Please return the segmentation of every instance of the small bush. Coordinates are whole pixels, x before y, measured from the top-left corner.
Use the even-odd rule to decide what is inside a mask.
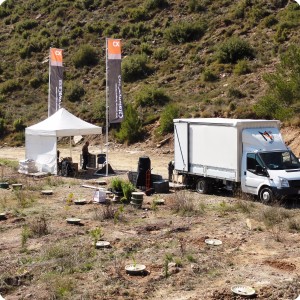
[[[243,93],[238,89],[232,88],[231,87],[228,91],[228,97],[233,98],[237,98],[239,99],[245,97],[245,94]]]
[[[145,3],[145,7],[147,10],[151,10],[164,8],[168,6],[169,4],[167,0],[147,0]]]
[[[123,179],[122,179],[118,177],[114,177],[114,179],[113,177],[110,183],[110,187],[115,191],[122,191]]]
[[[167,103],[170,99],[165,93],[163,90],[155,87],[144,87],[136,96],[136,104],[139,106],[145,107],[149,107],[157,105],[163,105]]]
[[[203,81],[208,82],[213,82],[217,80],[218,78],[219,77],[210,70],[205,70],[202,74]]]
[[[151,55],[152,54],[152,50],[149,44],[147,43],[142,43],[140,47],[140,51],[142,55],[143,53],[147,55]]]
[[[60,46],[63,47],[69,46],[69,38],[65,36],[62,36],[60,39]]]
[[[26,125],[24,125],[23,121],[20,117],[19,119],[16,119],[13,123],[14,130],[17,132],[23,131],[26,127]]]
[[[253,49],[248,42],[241,39],[237,37],[232,37],[220,45],[217,55],[219,62],[224,63],[235,63],[239,60],[247,58],[251,59],[254,57],[254,53]]]
[[[10,92],[11,92],[22,89],[21,88],[21,86],[19,82],[13,79],[11,79],[4,82],[0,85],[0,94],[6,94]]]
[[[264,26],[268,28],[269,28],[277,24],[278,22],[278,21],[275,16],[271,15],[270,15],[266,17],[263,21]]]
[[[125,25],[127,26],[122,27],[121,34],[122,37],[125,38],[139,38],[143,36],[148,32],[149,32],[149,27],[144,24],[144,22],[140,22],[136,24]]]
[[[130,182],[129,181],[126,181],[122,182],[122,191],[124,195],[124,199],[127,201],[130,201],[132,195],[132,192],[136,191],[135,190],[135,189],[134,185]]]
[[[141,138],[143,132],[142,123],[139,117],[137,110],[130,104],[128,104],[125,109],[125,116],[124,120],[121,124],[121,126],[120,131],[116,133],[116,138],[121,142],[126,142],[129,144],[131,144],[137,141]]]
[[[200,22],[194,23],[183,22],[181,23],[173,24],[171,27],[165,30],[165,37],[172,43],[177,44],[189,42],[199,40],[204,34],[206,30],[206,26],[205,24]]]
[[[82,45],[74,55],[73,58],[73,62],[76,68],[79,68],[85,66],[91,66],[97,64],[98,61],[97,54],[96,50],[91,46],[86,44],[87,45]]]
[[[179,108],[173,104],[170,104],[166,106],[161,115],[160,121],[160,125],[158,131],[161,134],[165,134],[173,131],[174,127],[173,123],[173,119],[178,118],[179,116]]]
[[[40,237],[48,234],[49,232],[46,218],[43,214],[42,216],[36,218],[32,220],[28,226],[30,231],[34,237]]]
[[[247,74],[251,72],[251,70],[249,66],[249,62],[246,60],[239,60],[235,66],[233,72],[235,73],[233,74],[239,75],[243,75]]]
[[[32,78],[29,82],[29,85],[35,89],[39,87],[41,85],[42,81],[40,78],[34,77],[36,78]]]
[[[189,0],[188,5],[189,11],[192,12],[200,12],[205,11],[205,7],[201,2],[200,0]]]
[[[174,201],[172,206],[172,210],[176,213],[183,216],[191,216],[200,215],[204,213],[205,212],[204,207],[203,205],[199,205],[195,199],[185,191],[179,191],[174,194]]]
[[[151,69],[147,66],[147,59],[146,55],[142,54],[143,55],[138,55],[130,56],[124,59],[122,65],[122,75],[125,82],[130,82],[147,77],[150,72]]]
[[[163,47],[164,48],[158,48],[154,51],[153,56],[156,60],[161,61],[167,60],[169,56],[169,51],[168,49]]]
[[[4,134],[2,133],[4,133],[6,128],[5,124],[5,120],[2,118],[0,118],[0,136]]]
[[[144,7],[138,7],[136,8],[128,9],[128,14],[132,21],[137,21],[137,22],[146,20],[148,17],[148,15]]]
[[[25,20],[17,23],[15,28],[18,33],[22,33],[23,31],[32,29],[38,26],[38,22],[36,20],[28,19],[29,20]]]
[[[66,86],[66,93],[65,95],[67,100],[68,100],[71,102],[76,102],[80,101],[83,96],[84,96],[85,92],[84,88],[78,83],[74,82],[72,82]]]

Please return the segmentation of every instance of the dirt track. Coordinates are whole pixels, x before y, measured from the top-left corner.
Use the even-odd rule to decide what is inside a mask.
[[[149,156],[151,161],[152,174],[160,174],[166,179],[168,175],[168,162],[173,160],[173,154],[170,153],[170,151],[154,150],[142,150],[138,148],[133,148],[129,150],[117,148],[109,150],[108,160],[114,170],[136,171],[137,169],[139,157],[144,156]],[[25,147],[4,147],[0,149],[0,158],[19,161],[25,159]],[[73,147],[70,153],[70,148],[64,147],[59,147],[60,152],[60,157],[72,157],[74,163],[79,163],[81,150],[81,147]],[[91,154],[97,154],[101,153],[100,147],[96,146],[90,146],[89,150]]]

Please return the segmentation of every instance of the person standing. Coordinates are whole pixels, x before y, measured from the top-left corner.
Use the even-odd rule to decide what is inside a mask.
[[[90,142],[86,141],[82,148],[82,153],[83,163],[82,168],[83,170],[87,170],[87,167],[89,155],[89,151],[88,149],[89,143]]]

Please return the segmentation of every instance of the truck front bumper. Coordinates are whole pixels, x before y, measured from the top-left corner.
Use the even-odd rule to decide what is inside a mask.
[[[294,198],[295,197],[300,197],[300,189],[298,188],[290,188],[292,187],[277,189],[279,188],[273,187],[272,190],[275,196],[280,198],[282,197],[286,198],[286,197],[290,196]]]

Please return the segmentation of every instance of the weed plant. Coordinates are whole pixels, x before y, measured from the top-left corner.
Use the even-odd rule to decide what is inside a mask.
[[[27,225],[31,234],[31,236],[36,237],[40,237],[48,234],[49,232],[46,216],[44,214],[40,216],[36,218],[35,218]]]
[[[99,241],[103,236],[102,228],[101,227],[97,227],[95,228],[91,230],[90,229],[90,234],[93,240],[94,246],[96,246],[97,241]]]
[[[178,214],[183,216],[187,216],[200,215],[204,213],[204,206],[199,203],[193,198],[191,194],[186,191],[179,191],[174,194],[173,202],[173,206],[172,208],[174,212]]]

